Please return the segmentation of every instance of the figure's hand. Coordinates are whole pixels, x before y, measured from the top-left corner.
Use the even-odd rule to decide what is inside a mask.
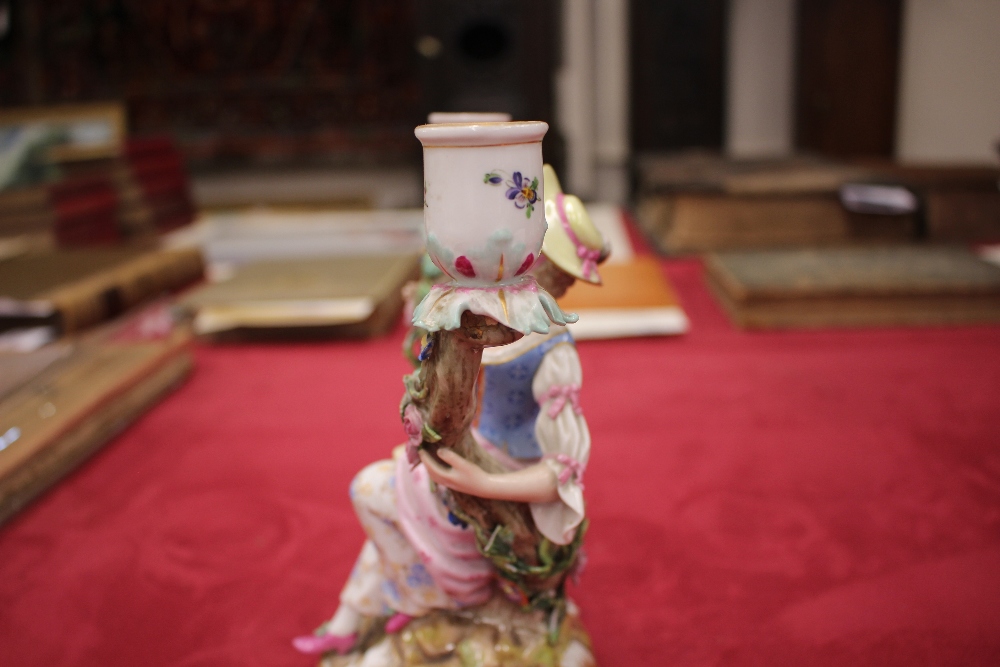
[[[452,468],[445,468],[431,455],[422,449],[419,454],[431,478],[437,483],[456,491],[487,499],[534,503],[542,503],[553,502],[559,499],[557,477],[549,467],[541,462],[517,471],[492,475],[448,448],[438,448],[437,455]]]
[[[477,465],[469,461],[450,449],[439,448],[437,454],[450,468],[443,467],[426,451],[421,450],[419,454],[432,480],[455,491],[479,497],[487,498],[492,497],[492,476]]]

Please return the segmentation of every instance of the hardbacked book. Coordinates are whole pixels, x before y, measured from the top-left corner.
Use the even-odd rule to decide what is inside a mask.
[[[730,249],[904,242],[924,238],[940,242],[979,242],[1000,240],[1000,169],[995,167],[948,165],[901,165],[882,160],[868,160],[853,165],[800,156],[781,160],[734,161],[708,154],[685,154],[669,156],[650,156],[639,161],[638,219],[645,232],[663,252],[680,253]],[[841,203],[837,192],[848,182],[901,186],[916,194],[921,206],[915,214],[889,215],[847,211]]]
[[[603,285],[594,285],[579,281],[558,301],[562,310],[579,314],[579,321],[568,328],[577,340],[648,336],[673,335],[685,333],[689,328],[689,321],[675,293],[656,258],[648,256],[635,256],[623,263],[605,263],[600,268]]]
[[[966,249],[953,247],[899,246],[895,247],[858,247],[831,249],[757,251],[714,253],[707,256],[705,266],[708,283],[732,320],[739,326],[750,329],[960,324],[1000,322],[1000,268],[982,260]]]
[[[207,285],[190,293],[179,302],[179,307],[192,316],[195,334],[218,340],[268,339],[315,339],[345,337],[371,337],[388,331],[397,321],[403,306],[401,291],[405,283],[419,275],[420,253],[262,260],[240,265],[229,279]]]
[[[872,161],[869,167],[876,169],[881,179],[901,184],[918,194],[924,205],[925,213],[926,236],[936,242],[1000,242],[1000,167],[920,164],[900,164]]]
[[[55,214],[51,204],[48,188],[44,186],[32,186],[14,189],[0,190],[0,238],[23,234],[48,233],[55,219]]]
[[[647,195],[683,192],[696,192],[744,196],[753,195],[780,195],[789,196],[820,193],[835,194],[844,182],[869,179],[878,172],[871,167],[843,163],[806,155],[775,159],[733,160],[714,153],[700,152],[685,152],[673,154],[641,156],[638,162],[640,194]]]
[[[142,302],[187,285],[201,278],[204,270],[201,252],[195,248],[163,250],[119,247],[28,252],[0,259],[0,330],[31,326],[53,326],[61,333],[74,332],[115,316]]]
[[[802,157],[782,160],[733,161],[710,155],[695,154],[663,157],[649,157],[639,162],[640,177],[637,213],[640,227],[661,251],[672,254],[726,249],[840,245],[861,242],[904,242],[913,238],[918,227],[914,215],[880,215],[851,213],[842,206],[838,193],[844,183],[876,179],[877,172],[868,168]]]
[[[123,241],[122,226],[120,219],[120,205],[118,193],[110,179],[102,177],[82,177],[50,185],[50,195],[54,212],[53,231],[57,245],[64,247],[74,247],[96,245],[112,245]]]
[[[0,523],[6,520],[93,454],[186,378],[192,367],[189,332],[173,327],[164,307],[159,307],[96,329],[89,334],[24,354],[0,354],[0,475]]]
[[[844,242],[850,237],[847,216],[835,195],[790,196],[728,195],[705,193],[675,193],[642,198],[638,206],[638,218],[642,227],[660,250],[669,254],[679,254],[721,249],[813,245],[827,245]]]
[[[424,222],[422,209],[403,209],[360,211],[316,210],[299,210],[276,207],[260,207],[202,213],[195,224],[165,235],[163,243],[168,247],[200,247],[212,269],[232,267],[256,261],[286,260],[311,258],[358,257],[365,255],[399,255],[423,252],[424,245]]]

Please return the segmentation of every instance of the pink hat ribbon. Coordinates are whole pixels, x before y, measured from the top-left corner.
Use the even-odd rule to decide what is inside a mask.
[[[563,193],[556,193],[556,206],[562,226],[573,244],[575,245],[578,257],[582,258],[583,262],[581,271],[585,279],[589,280],[592,273],[597,271],[597,262],[600,256],[601,251],[591,249],[583,244],[572,229],[566,215],[564,199]]]

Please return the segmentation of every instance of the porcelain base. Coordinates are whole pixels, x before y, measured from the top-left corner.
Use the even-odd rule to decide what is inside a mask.
[[[589,636],[581,624],[577,610],[572,603],[561,628],[558,641],[553,645],[548,644],[545,619],[540,613],[526,612],[500,595],[483,606],[453,612],[438,611],[412,621],[398,634],[386,635],[375,621],[362,631],[357,650],[347,655],[329,655],[319,663],[321,667],[533,667],[543,665],[555,667],[596,667]]]

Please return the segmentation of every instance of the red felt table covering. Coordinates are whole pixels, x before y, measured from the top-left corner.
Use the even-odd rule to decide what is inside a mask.
[[[580,343],[585,379],[582,401],[595,444],[585,483],[591,526],[588,568],[573,595],[593,636],[600,665],[996,665],[1000,654],[1000,327],[745,333],[732,328],[708,294],[697,261],[665,263],[693,324],[686,337]],[[378,341],[299,345],[200,347],[192,380],[0,531],[0,665],[35,665],[311,665],[315,660],[294,653],[288,641],[330,615],[363,537],[346,496],[352,474],[403,440],[397,409],[406,365],[400,353],[402,330]]]

